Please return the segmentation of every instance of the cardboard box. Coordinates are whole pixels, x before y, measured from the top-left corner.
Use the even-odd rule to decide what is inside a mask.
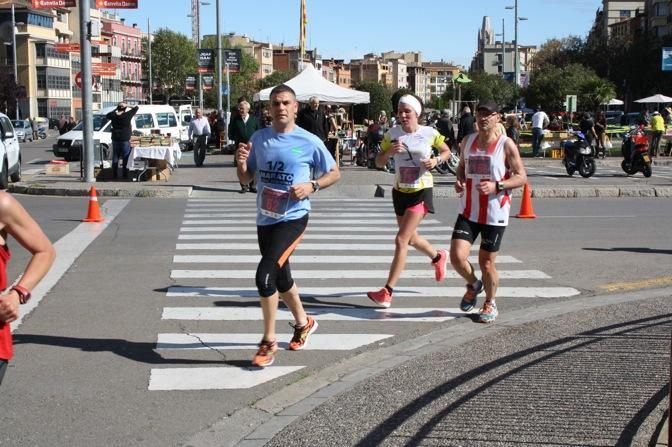
[[[149,167],[146,172],[145,177],[148,181],[167,181],[170,177],[171,174],[170,169],[166,168],[164,169],[160,169],[156,167]]]
[[[53,174],[57,175],[64,174],[70,174],[69,163],[58,164],[52,163],[48,163],[46,166],[46,174],[50,174],[49,175]]]

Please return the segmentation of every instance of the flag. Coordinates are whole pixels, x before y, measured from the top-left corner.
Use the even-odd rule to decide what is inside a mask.
[[[299,42],[301,57],[303,57],[305,53],[306,35],[307,13],[305,0],[301,0],[300,15],[300,44]]]

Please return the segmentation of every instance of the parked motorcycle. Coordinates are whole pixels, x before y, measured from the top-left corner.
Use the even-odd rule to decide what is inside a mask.
[[[595,153],[594,147],[587,142],[583,133],[579,131],[574,132],[575,140],[567,140],[562,143],[562,147],[564,150],[563,164],[565,167],[568,175],[571,176],[578,170],[580,175],[585,178],[591,177],[596,172]]]
[[[44,127],[38,127],[38,135],[39,139],[46,139],[47,137],[46,131]]]
[[[622,154],[624,159],[621,164],[622,169],[629,175],[633,175],[641,171],[646,178],[652,176],[651,159],[648,153],[649,149],[649,141],[643,130],[642,126],[637,127],[633,127],[623,136],[622,143]]]

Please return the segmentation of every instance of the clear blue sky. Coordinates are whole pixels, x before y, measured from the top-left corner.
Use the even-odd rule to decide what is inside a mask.
[[[476,49],[478,30],[482,23],[483,16],[489,16],[497,34],[501,32],[504,17],[506,40],[512,42],[514,33],[513,10],[505,10],[505,6],[514,5],[514,0],[437,0],[431,1],[385,0],[306,0],[308,13],[308,47],[317,49],[323,58],[342,58],[348,60],[370,52],[379,53],[386,51],[422,51],[424,60],[440,60],[451,61],[468,67]],[[289,45],[298,45],[300,0],[220,0],[221,32],[245,34],[256,40]],[[539,45],[551,38],[571,35],[586,36],[594,20],[595,13],[602,4],[602,0],[518,0],[519,16],[529,18],[519,22],[518,40],[521,45]],[[113,10],[129,24],[137,23],[141,29],[146,30],[148,17],[153,31],[161,27],[166,27],[191,37],[190,8],[191,0],[139,0],[139,8],[135,10]],[[216,27],[215,0],[202,0],[211,4],[201,7],[201,34],[215,34]]]

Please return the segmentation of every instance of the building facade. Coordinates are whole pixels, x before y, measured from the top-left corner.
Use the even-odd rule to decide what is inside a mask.
[[[273,73],[274,69],[273,44],[255,41],[244,35],[238,35],[234,33],[230,33],[227,37],[229,44],[233,47],[240,47],[244,51],[255,59],[259,68],[255,76],[256,79],[262,79]],[[216,36],[212,36],[216,40]]]
[[[644,0],[637,1],[625,0],[603,0],[603,4],[601,13],[599,16],[600,23],[598,25],[600,31],[604,37],[608,37],[613,29],[611,26],[619,22],[626,21],[636,17],[637,13],[644,11],[645,4]]]
[[[103,13],[101,20],[103,41],[107,43],[106,53],[101,53],[101,57],[106,58],[109,62],[118,64],[119,84],[121,93],[124,100],[130,103],[140,103],[145,101],[145,95],[143,90],[142,73],[142,31],[138,28],[137,24],[127,25],[124,20],[113,14]],[[103,102],[103,107],[115,105],[119,102],[110,101],[111,98],[105,98],[109,100]],[[106,79],[104,84],[108,84]]]

